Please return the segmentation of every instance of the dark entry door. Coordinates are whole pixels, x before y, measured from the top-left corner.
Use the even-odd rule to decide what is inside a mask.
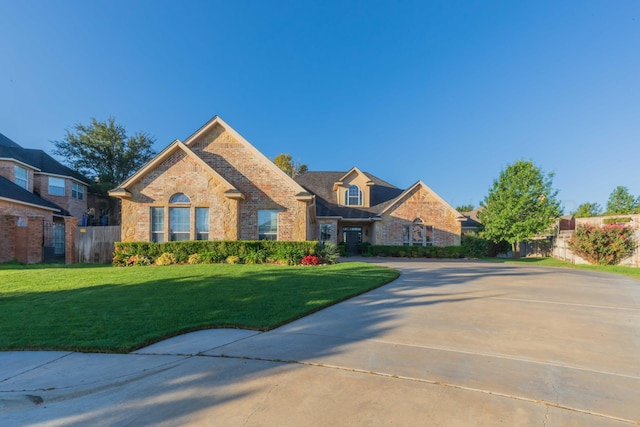
[[[362,227],[343,227],[343,239],[347,246],[348,250],[350,254],[354,254],[358,253],[359,247],[362,242]]]

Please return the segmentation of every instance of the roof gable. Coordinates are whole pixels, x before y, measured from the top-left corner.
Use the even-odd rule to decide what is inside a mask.
[[[133,175],[130,177],[117,188],[110,191],[109,194],[115,197],[122,197],[127,195],[129,187],[136,183],[140,180],[150,171],[161,164],[173,154],[178,151],[183,151],[190,158],[220,182],[225,187],[230,194],[238,194],[239,192],[236,188],[192,151],[191,149],[179,140],[176,140],[167,147]]]
[[[399,195],[386,206],[378,215],[381,216],[386,213],[395,210],[399,204],[401,204],[407,198],[416,190],[420,188],[424,189],[428,192],[454,214],[459,221],[463,221],[466,217],[460,213],[450,205],[428,186],[419,180],[413,185],[407,189]]]
[[[282,178],[292,189],[298,198],[305,199],[310,196],[303,187],[299,185],[296,181],[275,165],[272,161],[250,143],[234,129],[218,116],[215,116],[193,134],[186,139],[184,143],[187,147],[196,143],[200,137],[216,126],[220,126],[224,129],[240,144],[251,153],[262,163],[273,172]]]

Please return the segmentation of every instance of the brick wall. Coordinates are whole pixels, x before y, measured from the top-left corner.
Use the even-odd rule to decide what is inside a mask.
[[[382,222],[374,223],[375,244],[384,245],[402,245],[404,226],[409,225],[417,218],[421,219],[425,225],[434,227],[434,246],[449,246],[460,245],[461,233],[461,223],[457,220],[454,212],[435,195],[422,186],[418,186],[411,194],[384,214]]]
[[[18,220],[18,216],[6,215],[0,215],[0,263],[10,261],[16,258],[15,254],[16,248],[16,231]]]
[[[145,175],[142,179],[130,187],[132,198],[122,200],[122,241],[150,241],[151,220],[150,215],[152,207],[165,208],[165,241],[169,238],[169,206],[191,207],[191,239],[195,240],[195,207],[208,207],[210,220],[209,227],[209,240],[237,240],[237,223],[234,219],[237,215],[237,201],[229,199],[223,195],[226,189],[212,174],[187,155],[184,151],[178,150],[163,162]],[[188,196],[191,202],[187,205],[170,205],[169,200],[175,193],[182,193]]]
[[[72,180],[67,178],[62,178],[65,182],[65,196],[49,195],[49,175],[36,174],[34,178],[34,189],[39,192],[41,197],[48,200],[69,211],[71,215],[77,218],[81,218],[87,212],[87,190],[85,186],[83,186],[84,196],[82,201],[72,197]]]
[[[269,162],[238,141],[221,126],[217,125],[191,143],[190,148],[240,191],[246,198],[239,203],[240,239],[258,239],[257,210],[278,210],[278,240],[307,240],[307,204],[295,199],[295,191],[290,182],[272,168]]]

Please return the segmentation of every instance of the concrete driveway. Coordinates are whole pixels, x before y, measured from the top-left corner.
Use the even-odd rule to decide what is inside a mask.
[[[202,331],[168,340],[127,355],[32,352],[0,352],[0,426],[32,425],[97,426],[125,425],[298,426],[426,426],[620,426],[640,424],[640,281],[617,276],[569,270],[463,261],[372,260],[402,270],[402,276],[391,284],[267,333],[238,330]]]

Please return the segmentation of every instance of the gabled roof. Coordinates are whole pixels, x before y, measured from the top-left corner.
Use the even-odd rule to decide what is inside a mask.
[[[368,180],[365,185],[371,186],[369,185],[374,185],[374,183],[369,177],[369,176],[360,171],[358,168],[354,166],[351,170],[350,170],[334,183],[333,188],[334,192],[338,187],[339,186],[343,185],[343,182],[346,181],[347,177],[352,174],[355,174],[365,176]]]
[[[22,148],[21,146],[1,133],[0,134],[0,146],[8,147],[13,148]]]
[[[296,181],[310,192],[316,195],[317,216],[335,216],[354,219],[365,219],[374,217],[402,192],[402,190],[387,182],[369,173],[361,172],[354,168],[346,174],[343,172],[307,172],[297,177]],[[370,192],[370,208],[338,205],[335,201],[335,193],[333,189],[334,184],[341,181],[349,175],[354,169],[368,178],[371,183]]]
[[[433,196],[454,213],[459,221],[463,221],[465,217],[452,207],[443,199],[429,187],[420,180],[399,195],[392,201],[388,205],[385,209],[381,211],[379,215],[382,215],[387,212],[393,210],[393,206],[408,197],[413,191],[419,187],[421,187],[433,195]]]
[[[74,179],[88,186],[88,179],[82,175],[76,172],[59,162],[42,150],[36,149],[25,149],[5,136],[0,133],[0,158],[13,160],[17,162],[30,167],[38,173],[55,175],[67,177]]]
[[[264,164],[268,167],[275,173],[281,176],[291,187],[294,191],[296,196],[299,200],[309,200],[313,197],[292,178],[274,164],[271,160],[258,150],[234,129],[218,116],[215,116],[193,134],[186,139],[184,143],[185,145],[189,146],[199,139],[199,137],[217,125],[222,126],[236,141],[242,145],[258,158],[262,160]]]
[[[67,216],[71,216],[68,212],[56,204],[28,191],[9,180],[1,176],[0,177],[0,200],[4,200],[9,201],[23,205],[35,207],[58,213]]]
[[[213,169],[202,159],[198,156],[186,145],[179,140],[176,140],[168,146],[134,174],[125,181],[117,188],[109,191],[109,195],[116,197],[127,197],[130,195],[128,188],[144,177],[148,172],[162,163],[171,155],[178,151],[182,151],[222,184],[227,189],[225,193],[228,193],[231,198],[238,198],[240,193],[235,187]]]

